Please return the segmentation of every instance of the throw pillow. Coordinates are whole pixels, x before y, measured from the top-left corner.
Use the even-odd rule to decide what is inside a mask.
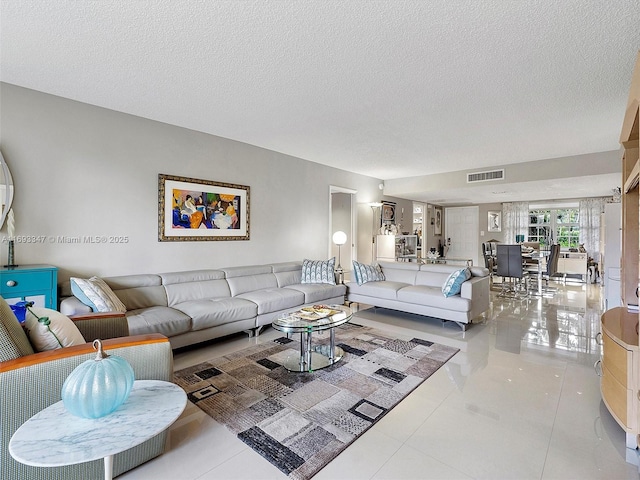
[[[75,324],[66,316],[57,311],[45,308],[31,307],[26,313],[24,326],[30,341],[35,351],[39,352],[56,349],[69,346],[84,344],[85,340]]]
[[[110,312],[114,311],[124,313],[126,312],[126,307],[108,285],[100,278],[94,276],[89,279],[84,279],[71,277],[70,281],[72,293],[83,303],[91,308],[95,312]]]
[[[325,261],[303,259],[302,270],[302,278],[301,283],[305,284],[316,283],[336,285],[334,268],[335,262],[335,257]]]
[[[457,270],[452,272],[445,283],[442,288],[442,292],[445,297],[449,297],[460,293],[462,283],[471,278],[471,271],[467,268]]]
[[[361,285],[368,282],[377,281],[382,281],[386,279],[379,264],[369,265],[363,264],[358,262],[354,260],[353,263],[354,274],[357,284]]]

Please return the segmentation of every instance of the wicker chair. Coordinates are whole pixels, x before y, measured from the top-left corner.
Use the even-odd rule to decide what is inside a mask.
[[[9,440],[15,431],[34,414],[59,401],[63,382],[73,369],[84,361],[96,357],[91,343],[38,353],[34,353],[28,338],[6,301],[0,297],[0,479],[37,480],[95,479],[104,477],[103,461],[99,460],[65,467],[42,468],[23,465],[12,458],[8,449]],[[132,366],[137,380],[150,379],[172,381],[173,361],[171,348],[167,338],[158,334],[113,338],[128,333],[126,318],[119,314],[106,314],[77,319],[76,324],[85,338],[92,341],[96,338],[106,339],[103,344],[106,352],[124,357]],[[166,432],[140,445],[115,456],[113,467],[113,475],[119,475],[163,453],[166,440]]]

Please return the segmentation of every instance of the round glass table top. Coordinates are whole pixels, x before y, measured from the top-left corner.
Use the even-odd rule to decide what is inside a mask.
[[[352,316],[352,310],[344,305],[315,305],[303,307],[294,311],[285,313],[281,315],[272,322],[272,326],[278,330],[289,333],[299,333],[320,331],[333,328],[348,322]]]

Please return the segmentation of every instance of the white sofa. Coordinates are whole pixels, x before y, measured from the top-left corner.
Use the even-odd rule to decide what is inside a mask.
[[[342,285],[301,283],[302,262],[288,262],[268,265],[260,265],[156,274],[143,274],[102,278],[127,307],[126,318],[130,335],[160,333],[168,337],[172,347],[177,348],[244,331],[250,334],[258,334],[262,327],[271,323],[278,315],[307,304],[328,303],[343,304],[346,287]],[[69,285],[65,284],[62,288],[61,312],[69,316],[91,314],[91,308],[72,295]]]
[[[378,262],[386,280],[369,282],[359,285],[354,281],[347,283],[347,297],[348,301],[433,317],[458,323],[464,331],[472,320],[487,311],[490,305],[490,283],[489,270],[483,267],[469,267],[472,277],[462,284],[460,294],[448,297],[443,296],[442,288],[451,273],[464,267],[441,264],[422,264],[402,262]]]

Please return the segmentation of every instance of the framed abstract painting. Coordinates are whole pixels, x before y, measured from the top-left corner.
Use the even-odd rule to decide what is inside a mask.
[[[159,174],[158,201],[158,220],[159,226],[158,241],[197,241],[220,240],[249,240],[249,207],[250,187],[246,186],[163,174]]]

